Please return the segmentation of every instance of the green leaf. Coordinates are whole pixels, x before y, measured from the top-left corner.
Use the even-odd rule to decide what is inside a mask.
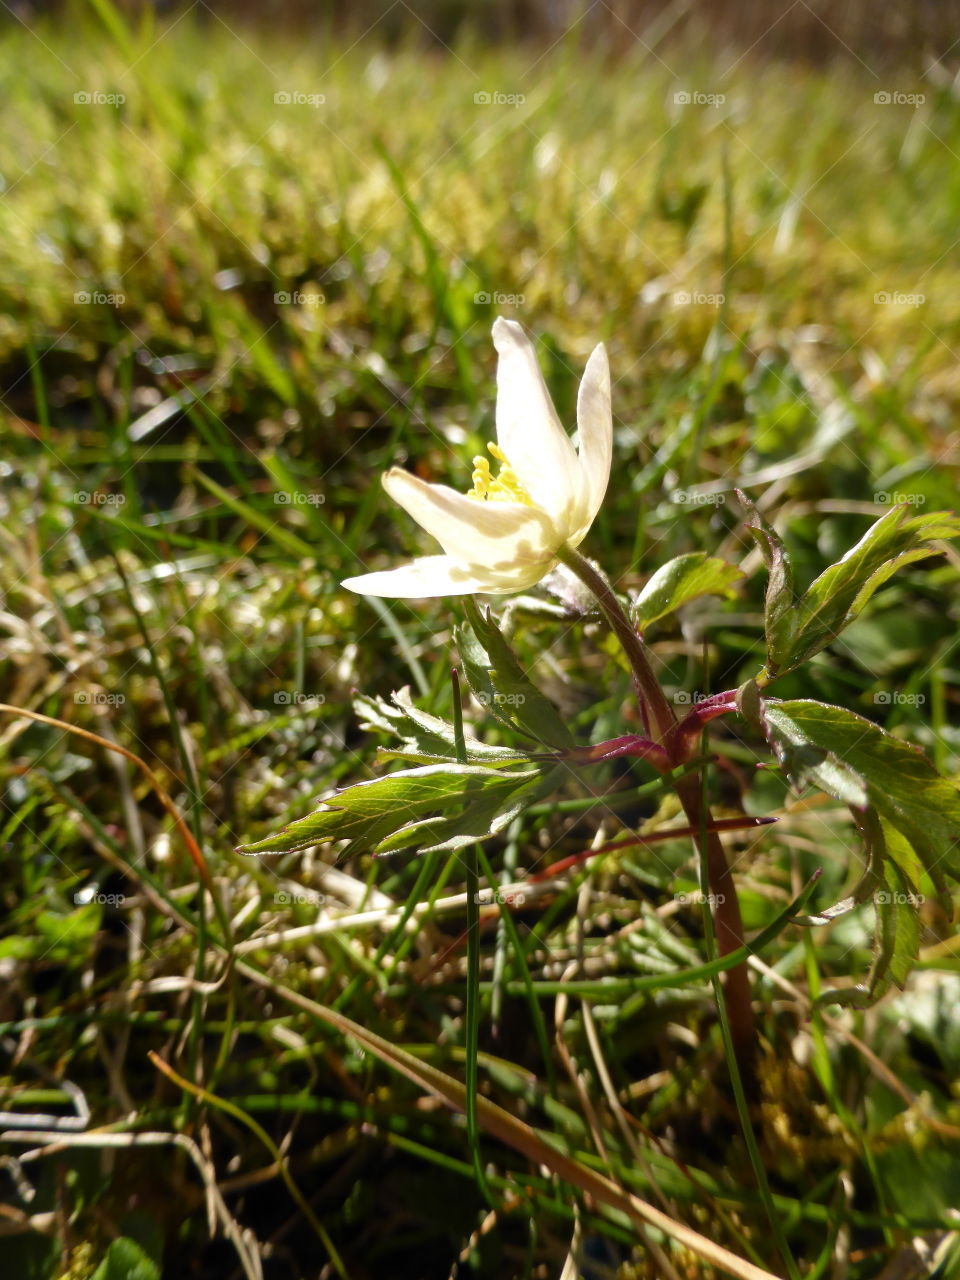
[[[940,775],[919,751],[863,718],[842,708],[805,700],[781,702],[761,700],[761,724],[789,780],[799,787],[812,783],[854,809],[866,847],[868,862],[862,879],[843,909],[864,900],[872,890],[877,914],[876,956],[867,988],[847,993],[827,992],[822,999],[859,1004],[877,999],[893,983],[902,985],[916,960],[920,938],[919,908],[923,900],[918,890],[924,872],[942,894],[946,874],[960,880],[960,790]]]
[[[795,604],[790,628],[782,628],[771,645],[768,638],[768,671],[771,676],[791,670],[823,649],[848,625],[856,619],[872,596],[899,568],[937,552],[936,541],[960,536],[960,519],[947,511],[912,516],[909,504],[901,504],[888,511],[841,560],[823,572]]]
[[[772,527],[764,519],[752,502],[738,489],[738,496],[748,512],[748,519],[745,526],[759,547],[768,571],[768,581],[765,596],[765,628],[768,676],[775,674],[780,663],[782,654],[789,651],[795,630],[794,606],[795,595],[791,562],[783,541]]]
[[[574,738],[556,708],[529,678],[488,610],[483,613],[471,597],[465,597],[465,605],[470,625],[456,628],[455,637],[465,673],[475,697],[498,719],[544,746],[559,749],[573,747]]]
[[[66,915],[47,910],[40,911],[35,921],[36,932],[44,939],[47,950],[52,952],[59,959],[65,955],[86,953],[101,925],[102,911],[98,904],[82,905]]]
[[[740,569],[717,557],[707,557],[706,552],[694,552],[678,556],[662,565],[647,582],[632,607],[631,617],[641,632],[653,622],[672,612],[690,600],[706,595],[728,596],[735,583],[744,576]]]
[[[400,747],[381,748],[377,755],[377,762],[400,759],[422,764],[458,761],[454,729],[451,723],[422,710],[413,704],[409,687],[391,694],[389,701],[378,696],[359,695],[354,700],[354,706],[361,719],[361,727],[388,733],[400,739]],[[528,756],[505,747],[488,745],[466,734],[464,740],[467,762],[494,765],[527,762]]]
[[[288,825],[275,835],[255,843],[239,846],[237,851],[245,855],[276,854],[298,851],[321,842],[348,840],[347,854],[364,851],[385,852],[415,846],[421,851],[436,848],[451,849],[495,833],[510,821],[517,808],[509,803],[518,790],[542,777],[538,768],[510,771],[458,764],[435,764],[404,770],[345,788],[323,803],[322,808]]]
[[[942,886],[944,873],[960,879],[960,790],[940,775],[918,749],[896,738],[863,717],[842,708],[808,700],[780,701],[764,700],[763,715],[769,740],[792,781],[801,785],[812,781],[833,796],[859,809],[874,808],[884,820],[903,835],[936,885]],[[902,870],[911,877],[915,867],[904,865]]]
[[[92,1280],[160,1280],[160,1270],[152,1258],[133,1239],[121,1237],[112,1241],[101,1263],[93,1274]]]
[[[921,933],[918,907],[923,902],[916,885],[900,871],[895,852],[895,845],[902,845],[901,854],[909,853],[909,847],[901,834],[881,820],[888,855],[883,887],[874,894],[878,926],[878,951],[868,985],[870,997],[877,1000],[892,984],[903,987],[918,957]]]
[[[545,773],[534,772],[532,780],[518,782],[519,774],[500,774],[501,785],[488,785],[463,796],[462,809],[450,814],[431,818],[407,826],[380,842],[376,850],[378,856],[414,847],[421,853],[437,851],[452,851],[499,833],[523,811],[557,789],[565,771],[559,766]]]

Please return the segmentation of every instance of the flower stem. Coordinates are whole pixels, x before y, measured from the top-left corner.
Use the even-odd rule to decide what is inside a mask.
[[[622,608],[608,580],[599,570],[577,551],[565,545],[557,553],[559,561],[584,583],[596,598],[601,610],[621,645],[630,665],[648,729],[655,742],[664,743],[676,723],[676,718],[666,699],[647,658],[644,643]]]
[[[644,643],[623,609],[606,577],[577,551],[564,545],[558,552],[558,558],[592,593],[623,649],[631,668],[647,727],[653,740],[667,747],[671,745],[677,718],[666,698],[650,664]],[[702,795],[702,783],[699,774],[692,773],[675,781],[676,792],[691,826],[698,832],[701,856],[706,863],[710,892],[713,898],[716,941],[720,954],[724,955],[744,945],[743,924],[735,886],[722,843],[717,833],[709,830],[712,819]],[[756,1041],[748,970],[745,963],[726,971],[724,985],[727,1014],[741,1072],[749,1079],[753,1076],[752,1063],[756,1048]]]

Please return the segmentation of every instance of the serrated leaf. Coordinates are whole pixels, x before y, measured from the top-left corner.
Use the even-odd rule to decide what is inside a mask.
[[[472,797],[465,797],[462,811],[412,824],[381,841],[373,851],[378,855],[384,855],[415,847],[418,853],[452,851],[499,833],[528,806],[534,804],[557,788],[562,770],[555,768],[544,774],[536,774],[532,780],[516,783],[517,774],[502,775],[505,786],[488,785]]]
[[[901,567],[936,553],[935,541],[960,536],[960,519],[948,512],[911,515],[911,506],[903,503],[887,512],[841,560],[824,571],[795,604],[791,632],[779,637],[776,644],[768,647],[768,670],[771,675],[789,671],[819,652],[859,615],[876,590]]]
[[[662,565],[647,582],[632,607],[631,616],[638,629],[642,631],[653,622],[674,611],[689,601],[705,595],[728,596],[734,583],[744,576],[740,569],[717,557],[708,557],[705,552],[694,552],[678,556]]]
[[[392,694],[389,700],[377,696],[359,695],[354,699],[354,706],[361,719],[361,727],[386,732],[401,739],[400,748],[381,748],[377,754],[377,763],[397,759],[426,764],[458,761],[453,724],[414,706],[408,687]],[[488,745],[466,734],[464,740],[467,762],[495,765],[526,762],[528,756],[505,747]]]
[[[565,749],[574,746],[574,738],[556,708],[528,676],[488,610],[483,613],[470,596],[464,600],[470,625],[456,628],[455,638],[467,679],[475,696],[498,720],[547,747]]]
[[[435,764],[404,770],[345,788],[323,803],[322,808],[292,823],[270,838],[238,847],[237,851],[245,855],[278,854],[298,851],[321,842],[348,840],[347,853],[428,843],[437,845],[432,826],[425,841],[420,838],[428,821],[444,816],[451,807],[456,808],[456,817],[463,818],[475,807],[487,823],[482,835],[490,834],[491,819],[517,789],[541,776],[537,768],[510,772],[463,764]],[[418,832],[413,841],[397,843],[396,835],[406,830]],[[442,823],[435,828],[446,840]],[[468,839],[483,838],[474,833]]]
[[[810,780],[835,797],[862,810],[871,805],[882,818],[903,835],[938,888],[947,874],[960,879],[960,792],[950,781],[940,776],[922,753],[859,715],[839,707],[808,700],[781,701],[765,700],[762,709],[769,740],[792,780],[802,785]],[[910,876],[911,868],[904,866],[903,871]]]
[[[857,815],[867,852],[868,866],[849,902],[853,906],[873,890],[877,914],[876,954],[868,986],[851,992],[825,994],[824,1000],[861,1006],[879,997],[893,983],[902,985],[916,960],[920,938],[918,887],[925,872],[942,894],[946,874],[960,880],[960,790],[939,774],[920,752],[860,716],[841,708],[806,700],[782,702],[762,700],[761,721],[769,741],[793,784],[803,786],[811,782],[851,807]]]

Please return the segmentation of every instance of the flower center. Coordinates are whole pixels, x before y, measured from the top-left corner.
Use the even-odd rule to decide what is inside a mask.
[[[510,466],[506,457],[498,445],[491,443],[486,446],[494,459],[501,464],[498,476],[493,476],[488,458],[480,454],[473,458],[472,487],[466,496],[482,501],[512,502],[530,506],[534,505],[532,500],[521,484],[514,470]]]

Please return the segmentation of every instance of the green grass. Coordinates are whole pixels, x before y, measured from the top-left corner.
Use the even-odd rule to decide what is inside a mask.
[[[463,1120],[303,1005],[307,996],[457,1080],[464,1078],[466,944],[463,863],[456,857],[347,861],[348,882],[324,878],[336,850],[257,862],[234,855],[342,784],[372,776],[378,735],[362,731],[350,698],[410,686],[422,706],[449,715],[454,602],[373,605],[338,588],[339,578],[428,547],[412,523],[382,500],[377,474],[393,461],[461,486],[492,427],[495,314],[517,316],[534,334],[563,420],[571,422],[581,367],[596,340],[607,341],[615,380],[616,464],[608,501],[584,548],[628,591],[671,555],[702,548],[753,564],[732,485],[741,480],[788,537],[804,584],[853,542],[894,493],[933,510],[956,503],[960,103],[944,89],[839,65],[816,70],[680,51],[608,64],[565,41],[546,55],[463,44],[451,52],[232,33],[218,20],[108,30],[79,15],[59,30],[5,24],[0,49],[11,126],[0,137],[0,354],[4,432],[0,647],[3,701],[90,729],[145,759],[186,817],[211,873],[219,913],[145,775],[108,750],[49,725],[3,715],[4,1031],[7,1109],[48,1113],[59,1077],[84,1091],[96,1128],[189,1136],[224,1193],[225,1211],[269,1248],[267,1280],[322,1274],[445,1277],[462,1251],[461,1276],[559,1275],[577,1222],[593,1258],[634,1277],[662,1275],[635,1223],[488,1136],[480,1153],[497,1220],[478,1186]],[[480,1091],[561,1147],[742,1256],[781,1269],[733,1107],[710,983],[580,1000],[575,981],[672,973],[707,959],[699,912],[675,900],[698,882],[687,844],[595,862],[506,921],[482,921]],[[852,1280],[869,1280],[914,1237],[955,1231],[960,1026],[950,922],[928,910],[922,959],[907,992],[864,1014],[809,1015],[808,995],[863,978],[871,959],[865,909],[812,933],[789,927],[768,947],[755,978],[762,1025],[760,1144],[782,1226],[803,1275],[831,1276],[835,1244]],[[118,1234],[165,1253],[165,1274],[234,1275],[238,1256],[222,1232],[211,1242],[197,1165],[181,1146],[98,1150],[95,1143],[22,1165],[39,1192],[28,1205],[8,1182],[4,1199],[40,1227],[0,1239],[11,1274],[87,1280]],[[904,570],[828,655],[776,691],[843,703],[916,742],[956,777],[960,691],[955,557]],[[847,813],[830,801],[790,796],[749,738],[724,742],[737,764],[713,780],[718,805],[783,816],[736,864],[749,931],[767,927],[819,866],[826,905],[857,877],[862,857]],[[483,852],[506,882],[656,815],[662,794],[641,765],[595,767],[560,798],[615,791],[599,811],[545,806]],[[566,626],[517,619],[513,642],[583,743],[631,730],[628,680],[611,653]],[[653,650],[671,690],[725,689],[753,674],[761,660],[762,573],[735,600],[695,605],[653,634]],[[394,915],[310,937],[253,943],[330,915],[388,906]],[[885,87],[927,95],[922,107],[874,103]],[[396,916],[429,898],[441,904],[410,931]],[[675,104],[678,91],[726,95],[721,106]],[[126,95],[122,105],[75,103],[76,92]],[[274,103],[276,92],[325,96],[321,106]],[[163,1076],[149,1051],[216,1103]],[[524,96],[519,105],[474,102],[478,92]],[[679,1275],[714,1273],[673,1250]],[[493,741],[498,730],[471,704],[474,729]],[[924,296],[922,304],[875,302],[879,293]],[[76,900],[94,888],[123,902]]]

